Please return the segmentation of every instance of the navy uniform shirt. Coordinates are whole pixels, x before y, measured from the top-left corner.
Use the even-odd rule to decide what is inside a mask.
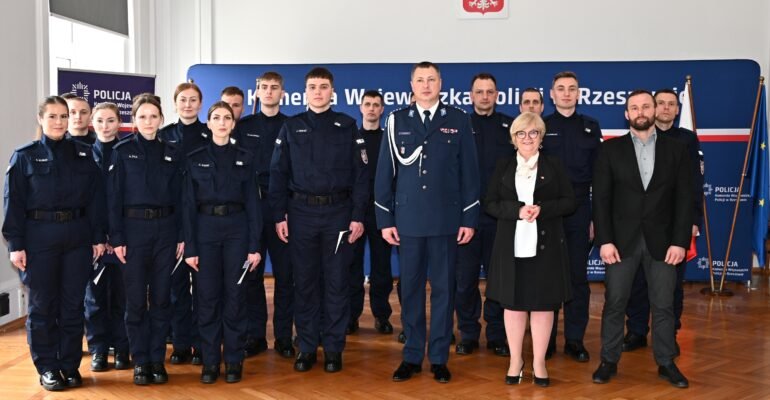
[[[308,195],[330,195],[348,192],[352,198],[353,206],[351,221],[363,222],[368,201],[370,197],[368,183],[368,157],[364,143],[357,129],[355,120],[347,115],[329,109],[319,114],[309,110],[287,119],[276,140],[270,168],[270,203],[274,213],[274,221],[279,222],[285,220],[290,192],[296,192]]]
[[[49,211],[83,209],[91,225],[92,235],[82,239],[90,245],[105,242],[105,209],[103,180],[98,167],[92,157],[91,146],[71,139],[52,140],[44,135],[41,140],[30,143],[15,150],[12,156],[6,174],[4,206],[5,217],[2,229],[3,234],[8,243],[9,251],[25,250],[26,212],[33,210],[45,210]]]
[[[257,169],[260,174],[259,179],[259,183],[262,187],[267,188],[269,184],[269,170],[275,141],[283,124],[288,117],[285,114],[279,113],[274,116],[267,116],[260,112],[245,117],[238,122],[232,136],[236,141],[237,144],[251,151],[254,155]]]
[[[575,196],[588,196],[589,188],[593,178],[593,169],[596,159],[599,146],[602,140],[602,133],[598,121],[590,117],[575,112],[569,117],[565,117],[557,111],[544,118],[546,130],[542,145],[543,154],[556,156],[563,162],[569,178],[575,188]]]
[[[376,166],[377,168],[381,142],[382,144],[383,129],[378,127],[376,130],[369,130],[362,128],[359,129],[359,133],[363,138],[365,142],[365,146],[369,161],[368,165],[369,169],[370,182],[370,192],[373,197],[374,190],[374,183]]]
[[[249,229],[248,253],[259,252],[260,235],[262,230],[262,220],[257,178],[257,169],[252,152],[231,142],[223,146],[216,145],[213,141],[207,145],[196,150],[187,155],[184,183],[184,205],[185,257],[197,256],[197,221],[198,207],[202,205],[216,206],[223,205],[239,205],[243,207],[249,220],[238,221],[247,225]]]
[[[158,132],[158,136],[165,142],[176,144],[181,144],[182,154],[183,156],[194,150],[199,148],[211,141],[211,134],[207,126],[203,123],[196,119],[196,121],[186,126],[181,120],[175,123],[170,124],[164,127]]]
[[[661,135],[666,135],[686,144],[688,151],[692,173],[693,200],[694,220],[693,225],[700,225],[703,217],[703,196],[704,174],[704,162],[699,140],[695,133],[685,128],[676,127],[672,126],[669,130],[662,130],[656,126],[657,133]]]
[[[180,216],[182,167],[180,163],[182,151],[173,143],[166,142],[158,137],[148,142],[141,134],[136,134],[121,141],[114,147],[107,180],[107,191],[109,211],[110,242],[114,247],[126,245],[123,218],[124,208],[152,208],[173,207],[175,218],[180,229],[180,242],[181,240],[181,220]]]
[[[109,166],[111,165],[113,148],[120,141],[116,138],[109,142],[102,142],[97,139],[92,148],[92,154],[95,161],[102,171],[105,179],[109,170]]]
[[[80,136],[73,136],[70,132],[66,132],[66,137],[77,141],[91,145],[92,145],[96,142],[97,138],[96,133],[93,131],[89,130],[86,135]]]
[[[511,141],[510,129],[513,119],[505,114],[494,112],[490,115],[479,115],[475,111],[470,115],[479,164],[480,184],[480,192],[481,196],[486,195],[488,183],[495,169],[497,160],[503,158],[515,156],[516,151]],[[494,222],[494,218],[485,213],[481,213],[480,222],[488,224]]]
[[[470,119],[464,111],[458,108],[439,104],[430,123],[430,130],[426,132],[421,118],[415,105],[395,111],[388,116],[375,178],[375,202],[378,229],[396,227],[400,234],[420,237],[456,234],[460,227],[476,228],[478,221],[480,207],[479,198],[480,187],[477,155],[473,138]]]

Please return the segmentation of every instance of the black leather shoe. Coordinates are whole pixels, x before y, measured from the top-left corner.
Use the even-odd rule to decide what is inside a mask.
[[[403,360],[393,375],[393,381],[399,382],[408,380],[415,374],[420,373],[422,370],[421,365],[417,364],[408,363]]]
[[[506,375],[505,380],[505,384],[508,385],[515,385],[520,384],[523,377],[524,363],[522,360],[522,366],[519,374],[515,376],[512,376]]]
[[[300,372],[306,372],[310,370],[317,361],[317,357],[315,353],[309,353],[299,352],[295,361],[294,366],[294,370]]]
[[[55,370],[53,371],[48,371],[40,375],[40,384],[45,390],[52,391],[60,391],[65,389],[66,385],[64,380],[59,370]]]
[[[200,350],[194,347],[191,356],[191,361],[190,361],[192,365],[202,365],[202,355]]]
[[[129,369],[131,365],[130,361],[130,357],[128,352],[116,352],[114,356],[114,368],[117,370],[124,370]]]
[[[545,359],[548,360],[552,358],[556,351],[556,344],[554,340],[553,339],[549,341],[545,355]]]
[[[659,377],[667,380],[674,386],[678,388],[685,388],[689,387],[689,383],[687,379],[679,370],[676,365],[672,362],[671,364],[664,366],[659,366],[658,371]]]
[[[333,373],[338,372],[342,369],[342,358],[341,353],[337,352],[324,352],[324,368],[325,372]]]
[[[276,339],[274,346],[275,351],[282,357],[287,358],[294,358],[296,353],[294,347],[293,347],[291,338],[284,338],[282,339]]]
[[[397,339],[398,342],[403,344],[406,343],[406,337],[404,331],[401,331],[398,336]]]
[[[451,378],[451,374],[446,365],[447,364],[431,364],[431,371],[434,375],[434,380],[440,383],[448,383]]]
[[[103,372],[109,369],[108,363],[108,359],[107,361],[108,355],[105,353],[94,353],[91,360],[90,367],[91,371],[98,372]]]
[[[391,323],[385,318],[376,318],[375,321],[375,325],[374,325],[377,332],[383,334],[392,334],[393,332],[393,327]]]
[[[138,365],[134,367],[133,381],[135,385],[149,385],[152,381],[152,376],[151,369],[150,365]]]
[[[533,383],[538,386],[545,387],[551,386],[550,385],[550,379],[549,377],[541,378],[538,377],[533,375]]]
[[[347,327],[346,328],[345,334],[348,335],[352,334],[358,331],[359,327],[359,324],[357,319],[351,319],[348,323]]]
[[[622,352],[628,352],[633,351],[640,348],[647,347],[647,340],[646,336],[643,336],[630,332],[625,335],[622,346]]]
[[[77,369],[70,371],[60,371],[64,379],[65,386],[68,388],[74,388],[82,386],[82,377]]]
[[[217,363],[217,365],[207,365],[202,367],[201,377],[200,378],[200,382],[206,384],[211,384],[215,383],[218,378],[220,374],[220,367]]]
[[[247,340],[245,347],[245,357],[251,357],[257,355],[267,350],[267,342],[265,338],[258,338],[252,339]]]
[[[565,345],[564,350],[565,354],[569,355],[570,357],[579,362],[588,362],[590,358],[589,354],[585,348],[582,342],[568,341]]]
[[[236,383],[241,381],[242,377],[242,363],[225,363],[225,372],[226,374],[225,379],[226,383]]]
[[[510,350],[508,345],[503,341],[492,341],[487,343],[487,349],[492,350],[495,355],[503,357],[507,357],[510,356]]]
[[[170,363],[174,365],[190,363],[192,357],[192,353],[190,349],[182,350],[174,349],[170,357]]]
[[[168,382],[168,375],[166,369],[162,363],[154,363],[151,365],[152,383],[157,384],[163,384]]]
[[[474,350],[479,348],[479,342],[476,340],[471,340],[465,339],[460,341],[456,346],[456,354],[461,355],[468,355],[472,354]]]
[[[602,361],[592,376],[592,382],[599,384],[604,384],[609,382],[611,378],[617,374],[617,364],[609,362]]]

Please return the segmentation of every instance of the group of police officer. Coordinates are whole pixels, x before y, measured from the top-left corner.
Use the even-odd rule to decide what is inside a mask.
[[[399,298],[402,303],[403,361],[394,373],[393,381],[402,381],[421,371],[427,341],[431,371],[438,382],[447,383],[451,378],[447,363],[456,312],[460,338],[454,350],[460,355],[472,354],[479,347],[482,310],[486,324],[486,347],[496,355],[509,356],[501,305],[487,299],[482,303],[478,285],[481,269],[488,265],[497,222],[481,211],[482,197],[497,160],[514,155],[509,133],[512,118],[496,111],[497,90],[495,76],[481,72],[471,80],[472,114],[440,102],[441,76],[438,65],[424,61],[413,66],[411,78],[414,104],[389,114],[382,129],[383,97],[378,91],[366,91],[361,101],[362,127],[358,129],[353,118],[331,110],[334,77],[326,68],[314,68],[304,77],[308,110],[290,118],[279,111],[285,85],[279,73],[267,72],[258,79],[257,95],[261,110],[241,119],[244,93],[236,87],[225,88],[220,95],[237,121],[231,137],[253,157],[262,222],[259,234],[263,258],[256,270],[245,275],[247,306],[245,356],[253,356],[266,350],[267,303],[263,279],[265,259],[270,256],[275,283],[273,323],[276,352],[294,360],[295,371],[309,371],[317,361],[317,346],[324,348],[324,371],[341,371],[345,335],[356,332],[364,301],[364,239],[368,240],[371,258],[370,299],[377,332],[392,334],[390,295],[392,288],[391,249],[397,246],[400,267]],[[578,78],[572,71],[555,74],[550,92],[556,111],[547,117],[542,152],[561,158],[572,182],[578,209],[563,222],[570,256],[572,299],[564,305],[564,353],[580,363],[590,360],[582,341],[587,327],[590,290],[587,279],[587,260],[593,237],[590,197],[593,166],[603,136],[597,120],[576,112],[579,95]],[[32,178],[29,187],[15,187],[22,178],[6,179],[6,217],[3,228],[15,266],[22,267],[14,252],[25,247],[19,238],[23,217],[66,230],[65,239],[97,235],[105,231],[94,222],[91,234],[74,230],[67,225],[97,211],[86,199],[69,206],[65,192],[51,194],[47,204],[27,203],[18,219],[9,212],[9,192],[39,192]],[[172,364],[202,364],[197,314],[208,306],[197,303],[198,272],[170,266]],[[61,295],[30,297],[29,331],[31,352],[41,376],[54,368],[63,371],[65,380],[77,370],[77,358],[52,346],[54,300],[80,296],[80,281],[65,283]],[[179,84],[173,98],[180,120],[158,131],[161,140],[181,147],[185,155],[211,142],[211,132],[198,119],[203,94],[195,84]],[[688,143],[694,172],[696,199],[702,199],[702,171],[699,144],[693,132],[672,126],[678,111],[677,93],[664,89],[655,94],[657,131]],[[649,311],[643,274],[638,274],[628,311],[628,332],[622,349],[626,352],[646,345]],[[40,175],[56,150],[45,134],[42,140],[16,150],[7,174]],[[69,104],[69,134],[76,149],[84,143],[93,144],[93,135],[83,128],[83,100]],[[543,94],[536,88],[522,91],[519,111],[543,113]],[[35,231],[35,222],[28,222],[26,245],[31,254],[36,243],[55,243],[47,230]],[[425,284],[431,282],[430,339],[426,338]],[[93,351],[92,370],[106,370],[104,350]],[[684,268],[680,266],[676,297],[677,329],[682,308],[681,284]],[[124,368],[128,361],[116,340],[116,367]],[[74,341],[77,329],[61,329],[61,340]],[[556,351],[556,318],[547,357]],[[75,263],[58,253],[42,264],[56,265],[52,258],[63,257],[63,264]],[[56,358],[69,360],[66,366],[54,366]],[[79,386],[78,378],[66,380],[67,386]],[[695,203],[696,215],[702,215],[700,202]],[[31,270],[21,274],[27,284]],[[98,307],[92,298],[85,306]],[[65,185],[47,183],[59,190]],[[700,221],[695,217],[693,235]],[[90,192],[101,193],[98,184]],[[48,254],[35,250],[37,258]],[[293,324],[298,336],[292,340]],[[47,329],[32,329],[38,323]]]

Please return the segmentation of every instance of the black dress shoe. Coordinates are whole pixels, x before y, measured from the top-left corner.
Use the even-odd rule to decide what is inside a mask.
[[[82,378],[78,370],[77,369],[69,371],[60,371],[64,379],[65,386],[68,388],[74,388],[82,386]]]
[[[61,373],[57,370],[44,372],[41,376],[40,374],[40,385],[46,390],[51,391],[60,391],[65,389],[66,385]]]
[[[492,350],[495,355],[505,357],[510,356],[510,350],[508,344],[503,341],[492,341],[487,343],[487,349]]]
[[[664,366],[659,366],[658,371],[659,377],[667,380],[674,386],[678,388],[685,388],[689,387],[689,383],[687,379],[679,370],[676,365],[672,362],[671,364]]]
[[[393,375],[393,381],[399,382],[408,380],[415,374],[420,373],[422,370],[421,365],[417,364],[408,363],[403,360]]]
[[[393,327],[391,323],[389,322],[387,318],[376,318],[375,321],[375,327],[376,331],[382,334],[392,334],[393,332]]]
[[[226,374],[225,379],[226,383],[236,383],[241,381],[242,377],[242,363],[225,363],[225,372]]]
[[[168,382],[168,375],[166,369],[162,363],[152,363],[151,366],[152,383],[157,384],[163,384]]]
[[[128,352],[116,352],[114,356],[114,368],[117,370],[124,370],[129,369],[131,365],[130,361],[130,357]]]
[[[149,385],[152,381],[152,375],[151,368],[149,364],[145,365],[138,365],[134,367],[133,381],[135,385]]]
[[[541,378],[538,377],[533,375],[533,383],[538,386],[544,387],[548,387],[550,384],[550,379],[549,377]]]
[[[451,374],[446,365],[447,364],[431,364],[431,371],[434,375],[434,380],[440,383],[448,383],[451,378]]]
[[[602,361],[592,376],[592,382],[599,384],[604,384],[609,382],[611,378],[617,374],[617,364],[609,362]]]
[[[287,358],[294,358],[295,354],[295,350],[292,344],[291,338],[284,338],[282,339],[276,339],[274,346],[275,351],[282,357]]]
[[[259,354],[267,350],[267,342],[265,338],[258,338],[252,339],[247,340],[244,348],[246,357],[251,357]]]
[[[206,384],[211,384],[215,383],[218,378],[220,374],[220,368],[219,364],[215,365],[207,365],[202,367],[201,377],[200,378],[200,382]]]
[[[294,370],[300,372],[306,372],[310,370],[316,362],[317,358],[316,353],[309,353],[299,352],[295,361],[294,366]]]
[[[342,369],[342,358],[341,353],[337,352],[324,352],[324,368],[325,372],[333,373],[338,372]]]
[[[569,355],[570,357],[579,362],[585,362],[589,361],[590,357],[588,352],[584,346],[582,342],[568,341],[565,345],[564,350],[565,354]]]
[[[647,340],[646,336],[638,335],[634,333],[630,332],[625,335],[622,346],[622,352],[628,352],[633,351],[640,348],[647,347]]]
[[[107,353],[94,353],[91,360],[90,367],[91,371],[98,372],[103,372],[109,369],[107,357],[108,358]]]
[[[505,384],[508,385],[515,385],[520,384],[523,377],[524,363],[522,359],[522,366],[519,374],[515,376],[512,376],[506,375],[505,380]]]
[[[550,340],[545,354],[545,359],[548,360],[552,358],[556,351],[556,344],[554,340]]]
[[[202,354],[200,350],[194,347],[191,356],[191,361],[190,361],[192,365],[202,365],[203,361],[202,358]]]
[[[403,344],[406,343],[406,337],[404,331],[401,331],[398,336],[397,339],[398,342]]]
[[[347,327],[346,328],[345,334],[348,335],[352,334],[358,331],[359,327],[359,323],[357,319],[351,319],[348,323]]]
[[[178,349],[174,349],[170,357],[170,363],[174,365],[183,364],[189,363],[192,357],[192,353],[190,349],[180,350]]]
[[[468,355],[472,354],[474,350],[479,348],[479,342],[476,340],[465,339],[460,341],[456,346],[456,354],[461,355]]]

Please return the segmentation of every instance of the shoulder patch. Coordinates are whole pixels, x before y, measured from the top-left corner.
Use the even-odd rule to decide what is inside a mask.
[[[352,118],[346,114],[342,113],[337,113],[335,120],[334,125],[340,127],[347,127],[353,124],[355,124],[356,120]]]

